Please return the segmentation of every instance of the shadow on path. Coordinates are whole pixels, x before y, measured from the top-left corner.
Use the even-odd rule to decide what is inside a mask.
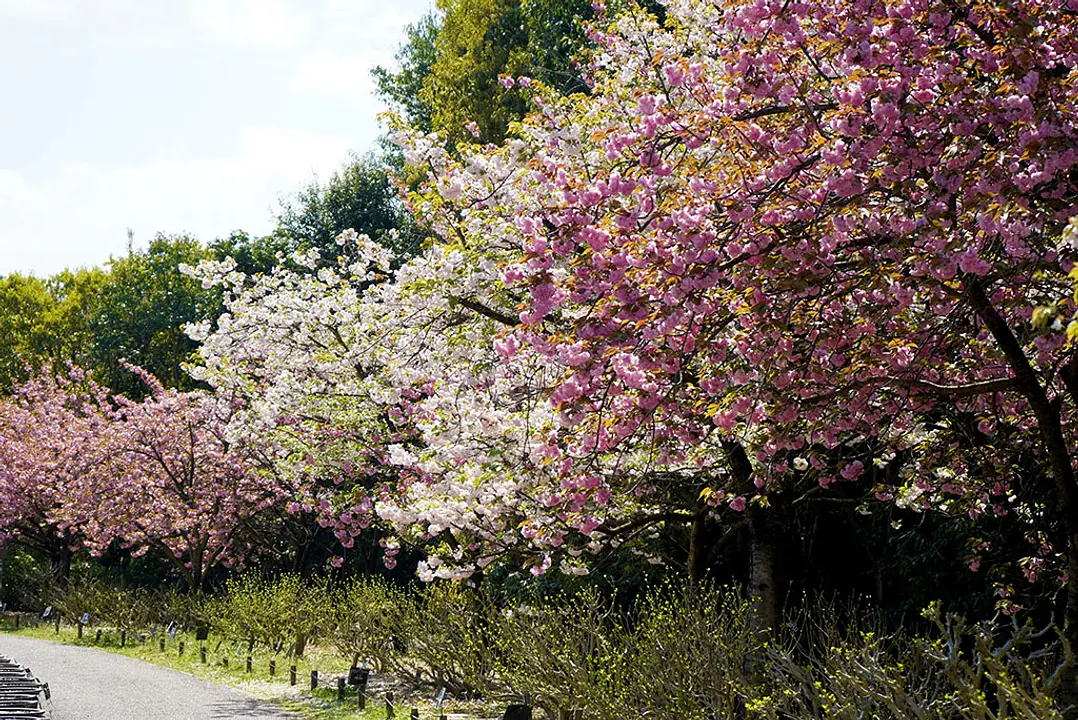
[[[209,716],[214,719],[235,718],[271,718],[275,720],[282,717],[281,712],[254,699],[245,698],[224,700],[213,703],[208,709],[213,713]]]

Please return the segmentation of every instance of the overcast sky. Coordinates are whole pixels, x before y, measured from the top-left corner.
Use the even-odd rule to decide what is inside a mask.
[[[278,200],[318,176],[324,180],[347,159],[348,151],[367,151],[379,133],[376,116],[384,107],[374,95],[371,67],[391,64],[405,27],[431,9],[432,0],[0,0],[0,275],[18,271],[47,276],[63,268],[96,265],[125,252],[130,227],[137,247],[144,247],[156,233],[189,233],[206,242],[240,228],[254,234],[268,232]]]

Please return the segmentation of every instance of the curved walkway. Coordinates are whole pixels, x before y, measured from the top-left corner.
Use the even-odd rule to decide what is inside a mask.
[[[257,718],[265,720],[294,720],[297,716],[286,713],[254,699],[235,689],[208,684],[187,674],[96,649],[65,645],[20,636],[0,635],[0,653],[31,669],[35,675],[51,687],[54,720],[204,720],[234,718]]]

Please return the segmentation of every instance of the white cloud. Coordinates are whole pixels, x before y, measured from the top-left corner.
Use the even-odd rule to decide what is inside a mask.
[[[310,34],[312,23],[311,14],[297,7],[287,0],[189,0],[188,5],[189,16],[193,26],[212,42],[231,47],[267,46],[282,47],[298,45],[304,42]]]
[[[51,22],[55,22],[63,17],[62,9],[58,0],[0,0],[0,17],[16,21]]]
[[[7,214],[17,212],[40,212],[46,203],[45,199],[38,189],[32,187],[21,173],[8,169],[0,169],[0,212]]]
[[[133,228],[141,246],[157,232],[189,232],[206,241],[240,228],[256,234],[269,231],[279,196],[295,191],[316,174],[324,180],[346,160],[348,150],[366,151],[378,133],[371,67],[391,63],[405,27],[431,8],[431,0],[179,0],[0,0],[0,66],[13,69],[0,75],[0,91],[17,100],[18,112],[0,117],[0,275],[18,269],[46,275],[68,266],[97,265],[125,249],[127,227]],[[30,73],[23,70],[27,58],[37,58]]]
[[[296,92],[319,95],[348,103],[353,106],[369,108],[373,114],[376,105],[371,96],[375,86],[371,76],[371,70],[378,60],[368,55],[330,52],[316,52],[301,57],[290,79],[290,88]]]
[[[163,149],[147,162],[132,167],[108,168],[86,163],[69,163],[46,183],[30,184],[19,172],[0,170],[0,274],[31,268],[38,274],[51,274],[67,266],[99,264],[105,260],[101,247],[113,253],[122,252],[126,242],[126,228],[133,228],[139,247],[159,232],[174,234],[189,233],[207,242],[239,228],[255,234],[268,232],[272,226],[272,213],[281,197],[316,175],[326,178],[344,161],[351,146],[348,137],[281,128],[252,126],[240,130],[235,154],[206,158],[182,148]]]

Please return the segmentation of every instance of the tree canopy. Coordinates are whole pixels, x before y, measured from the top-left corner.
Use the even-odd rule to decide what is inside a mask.
[[[797,566],[819,538],[834,543],[835,507],[882,518],[887,549],[964,544],[962,561],[1005,615],[1029,611],[1054,619],[1070,647],[1078,647],[1078,481],[1074,475],[1078,360],[1073,327],[1078,193],[1078,18],[1063,1],[956,4],[931,0],[815,0],[811,2],[668,0],[661,15],[635,5],[589,9],[574,2],[447,1],[407,34],[399,72],[379,72],[380,87],[402,110],[389,129],[402,161],[408,215],[381,160],[363,156],[285,203],[272,237],[220,240],[214,254],[189,241],[160,239],[145,253],[114,260],[85,312],[94,374],[127,371],[120,358],[145,363],[148,398],[93,395],[115,444],[93,495],[121,505],[142,492],[162,508],[159,519],[113,513],[99,531],[86,515],[59,528],[88,527],[83,543],[165,547],[200,585],[207,566],[256,552],[244,528],[315,524],[334,539],[339,567],[373,527],[389,568],[413,550],[420,578],[478,582],[506,566],[538,578],[588,576],[612,556],[676,568],[690,583],[701,583],[724,557],[746,583],[757,631],[777,630]],[[57,311],[66,295],[30,278],[11,278],[9,323],[20,347],[49,349],[56,333],[28,317],[82,317]],[[1078,664],[1067,654],[1059,700],[1076,702]],[[196,358],[188,379],[169,374],[183,355]],[[904,518],[935,518],[895,540]],[[32,402],[1,407],[20,423]],[[956,521],[928,539],[939,517]]]

